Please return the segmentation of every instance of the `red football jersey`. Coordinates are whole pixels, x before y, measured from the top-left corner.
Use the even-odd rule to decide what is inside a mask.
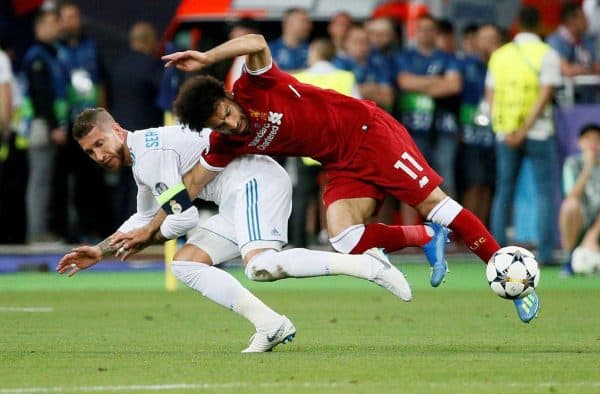
[[[244,110],[249,122],[249,132],[244,135],[226,135],[215,132],[211,134],[209,151],[203,154],[205,162],[213,167],[222,168],[235,157],[244,154],[262,154],[276,156],[309,156],[319,161],[328,169],[344,168],[345,163],[351,160],[366,134],[374,112],[380,111],[372,101],[359,100],[340,94],[332,90],[326,90],[300,82],[292,76],[280,70],[276,65],[272,65],[258,71],[245,71],[235,84],[233,90],[235,100]]]

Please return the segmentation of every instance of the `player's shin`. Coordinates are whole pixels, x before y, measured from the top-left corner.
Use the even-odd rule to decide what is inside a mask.
[[[433,208],[427,216],[427,220],[440,224],[449,228],[455,232],[464,242],[469,249],[479,257],[486,264],[494,253],[500,248],[498,243],[480,220],[472,213],[463,207],[457,202],[449,197],[446,197]]]
[[[243,316],[248,320],[259,330],[266,330],[270,329],[281,320],[281,316],[267,306],[255,296],[242,286],[240,282],[228,273],[218,268],[201,263],[189,261],[173,261],[172,268],[174,275],[189,287],[199,292],[212,301]]]
[[[431,229],[424,225],[416,225],[404,226],[396,225],[392,226],[379,223],[365,224],[351,226],[335,237],[331,238],[330,241],[334,249],[342,253],[360,254],[374,247],[383,248],[386,252],[391,253],[406,247],[415,246],[422,246],[431,240],[433,233]]]

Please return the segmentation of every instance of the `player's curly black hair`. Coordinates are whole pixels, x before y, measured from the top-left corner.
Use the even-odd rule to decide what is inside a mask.
[[[211,76],[207,75],[190,77],[182,86],[173,104],[174,112],[182,124],[187,125],[190,129],[200,131],[205,125],[207,121],[212,115],[218,102],[227,96],[222,82]]]

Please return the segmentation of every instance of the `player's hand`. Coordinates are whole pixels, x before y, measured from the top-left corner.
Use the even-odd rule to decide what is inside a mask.
[[[504,141],[506,145],[507,145],[512,148],[518,148],[524,143],[526,134],[525,132],[518,131],[516,132],[507,134]]]
[[[596,164],[598,160],[598,155],[595,149],[583,149],[582,152],[582,156],[584,167],[587,167],[588,169],[592,169]]]
[[[195,51],[191,50],[181,52],[177,52],[163,56],[161,59],[167,62],[164,67],[174,66],[181,70],[186,71],[195,71],[213,63],[212,62],[208,55],[204,52]]]
[[[151,243],[152,232],[145,227],[140,227],[129,232],[116,234],[111,240],[111,244],[118,247],[117,251],[115,255],[122,260],[125,260],[132,255],[140,251],[146,247]]]
[[[64,256],[59,262],[56,268],[56,271],[61,274],[68,273],[69,278],[81,270],[86,269],[94,265],[100,261],[102,257],[102,253],[99,247],[95,246],[81,246],[75,248],[69,253]]]

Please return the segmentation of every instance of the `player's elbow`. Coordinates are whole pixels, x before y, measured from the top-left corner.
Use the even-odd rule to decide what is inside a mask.
[[[252,53],[259,52],[267,48],[268,46],[267,42],[265,38],[262,34],[248,34],[245,36],[249,49],[250,49],[249,53]]]
[[[189,231],[195,228],[199,222],[199,217],[197,209],[193,206],[185,211],[177,214],[169,214],[160,227],[161,234],[168,239],[175,239],[184,235]]]

